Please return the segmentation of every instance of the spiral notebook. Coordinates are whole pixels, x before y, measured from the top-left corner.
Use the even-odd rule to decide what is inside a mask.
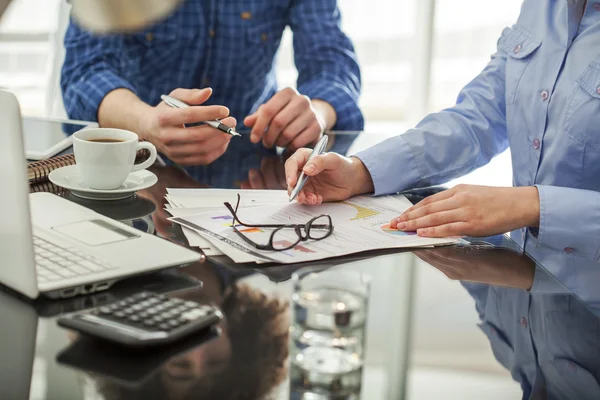
[[[68,154],[54,157],[48,159],[28,163],[28,176],[29,184],[31,185],[47,181],[48,179],[48,175],[54,170],[66,166],[74,165],[76,163],[74,154]]]

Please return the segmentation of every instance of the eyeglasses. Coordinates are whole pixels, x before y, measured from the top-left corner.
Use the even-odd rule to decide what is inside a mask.
[[[232,225],[235,232],[247,243],[259,250],[278,251],[283,251],[291,249],[297,246],[300,242],[309,240],[309,239],[317,241],[325,239],[333,233],[333,227],[331,217],[325,214],[320,215],[311,219],[305,224],[247,224],[239,220],[237,213],[241,197],[238,193],[237,198],[237,203],[234,209],[228,201],[224,203],[234,218]],[[243,232],[260,232],[262,228],[269,229],[274,229],[270,236],[268,244],[258,244],[247,237]],[[289,233],[290,228],[295,234],[295,239]],[[238,226],[242,226],[250,229],[238,230]],[[298,251],[312,251],[305,248],[299,248]]]

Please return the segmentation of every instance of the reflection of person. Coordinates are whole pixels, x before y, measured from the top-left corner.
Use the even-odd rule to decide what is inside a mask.
[[[402,230],[416,230],[420,236],[484,236],[528,228],[537,244],[591,258],[598,258],[598,232],[600,228],[600,142],[596,133],[600,120],[600,64],[595,59],[600,52],[600,44],[595,35],[597,12],[595,3],[580,1],[525,0],[517,24],[503,31],[497,45],[497,51],[483,71],[460,92],[456,105],[449,109],[429,115],[413,129],[349,158],[327,153],[306,164],[309,152],[303,149],[288,161],[288,184],[293,187],[301,168],[311,177],[297,200],[309,204],[343,199],[351,195],[374,192],[378,194],[393,193],[414,187],[440,184],[482,166],[510,145],[512,156],[514,188],[461,185],[427,199],[392,221],[392,226]]]
[[[140,387],[135,389],[97,378],[99,390],[107,400],[154,399],[198,399],[223,399],[255,399],[262,398],[283,381],[287,373],[289,307],[287,303],[275,297],[270,297],[248,285],[226,281],[232,277],[222,270],[213,270],[209,265],[197,265],[185,269],[189,273],[204,282],[203,289],[183,298],[203,303],[212,302],[221,308],[226,318],[221,325],[223,333],[220,337],[190,352],[171,360]]]
[[[600,399],[600,387],[598,381],[600,366],[597,355],[599,348],[598,336],[599,320],[575,295],[568,293],[558,281],[528,257],[511,250],[496,248],[480,249],[476,247],[465,246],[418,250],[415,254],[426,262],[439,269],[452,279],[458,279],[474,299],[481,322],[479,326],[489,340],[495,357],[511,374],[514,380],[520,383],[524,399]],[[550,257],[563,257],[553,251]]]
[[[66,56],[62,71],[61,83],[65,106],[71,118],[98,121],[101,126],[124,128],[135,132],[152,143],[171,160],[182,165],[208,165],[225,152],[231,137],[205,125],[184,129],[182,125],[221,118],[231,127],[237,123],[233,118],[225,118],[230,112],[239,119],[239,128],[251,128],[251,140],[270,148],[274,146],[295,148],[316,143],[324,130],[362,130],[363,118],[357,104],[361,85],[359,69],[351,42],[340,29],[340,14],[336,0],[303,0],[282,4],[273,1],[253,2],[237,1],[225,3],[217,1],[185,0],[173,15],[141,32],[95,36],[84,31],[72,21],[65,36]],[[285,27],[290,25],[294,36],[295,63],[298,70],[297,90],[288,88],[278,91],[275,76],[275,58]],[[160,101],[160,94],[169,94],[194,106],[189,109],[171,109]],[[222,104],[228,107],[212,106],[208,104]]]

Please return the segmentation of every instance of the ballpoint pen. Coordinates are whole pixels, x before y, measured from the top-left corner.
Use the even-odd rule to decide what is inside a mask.
[[[225,133],[229,134],[233,136],[242,136],[238,132],[217,120],[213,121],[199,121],[208,125]],[[161,99],[168,105],[174,108],[186,108],[191,106],[181,101],[170,96],[165,95],[161,95]]]
[[[322,154],[325,150],[327,146],[328,140],[328,135],[324,135],[317,143],[313,149],[306,163],[307,165],[315,156]],[[290,202],[294,200],[298,194],[302,189],[308,178],[302,171],[299,177],[296,185],[293,189],[290,196],[289,200]]]

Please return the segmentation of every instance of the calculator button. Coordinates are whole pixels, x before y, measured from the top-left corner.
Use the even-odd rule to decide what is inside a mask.
[[[161,323],[159,326],[160,329],[163,330],[170,330],[171,328],[171,326],[167,323]]]
[[[110,307],[104,306],[99,308],[99,312],[102,314],[110,314],[112,310],[111,309]]]
[[[144,321],[144,325],[149,326],[150,326],[150,327],[155,325],[156,324],[155,321],[151,320],[152,319],[148,319]]]
[[[150,315],[153,315],[157,313],[159,311],[154,307],[152,308],[147,309],[147,313]]]
[[[129,321],[135,322],[139,322],[140,321],[140,317],[136,315],[131,315],[128,317]]]
[[[159,323],[165,320],[164,319],[162,316],[158,315],[152,318],[155,322]]]
[[[125,317],[125,313],[121,311],[119,311],[114,313],[114,316],[118,318],[122,318]]]
[[[176,305],[181,305],[183,302],[183,300],[176,298],[172,299],[170,299],[172,300],[170,301]]]
[[[146,318],[150,315],[148,314],[150,313],[143,311],[139,313],[138,312],[138,316],[141,318]]]
[[[121,311],[127,315],[130,315],[134,313],[135,311],[134,309],[130,307],[131,308],[126,308]]]
[[[173,328],[178,327],[180,324],[180,322],[176,320],[172,320],[168,321],[168,324]]]
[[[182,318],[186,319],[189,321],[197,319],[206,315],[207,314],[205,310],[197,308],[188,311],[182,314]]]
[[[189,307],[193,307],[195,308],[198,304],[196,302],[190,301],[186,301],[185,304],[185,306],[189,308]]]
[[[136,311],[139,311],[145,308],[139,304],[135,304],[131,306],[132,309]]]

